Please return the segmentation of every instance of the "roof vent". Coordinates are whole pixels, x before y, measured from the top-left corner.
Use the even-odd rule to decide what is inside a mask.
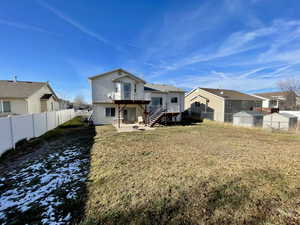
[[[222,91],[219,93],[222,95],[225,93]]]

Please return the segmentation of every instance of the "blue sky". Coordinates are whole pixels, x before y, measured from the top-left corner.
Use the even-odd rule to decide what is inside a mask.
[[[12,79],[15,74],[19,80],[42,81],[49,81],[60,97],[72,99],[78,94],[85,96],[86,100],[90,100],[90,91],[87,77],[117,68],[123,68],[143,78],[149,82],[171,84],[188,90],[198,86],[204,87],[236,89],[250,93],[263,91],[276,90],[278,81],[289,77],[300,78],[300,4],[298,0],[187,0],[167,0],[163,1],[153,0],[112,0],[108,1],[90,0],[25,0],[9,0],[0,2],[0,27],[1,31],[0,42],[0,79]]]

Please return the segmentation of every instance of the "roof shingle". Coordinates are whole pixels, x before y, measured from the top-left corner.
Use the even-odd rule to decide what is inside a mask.
[[[45,82],[36,82],[18,81],[4,80],[0,80],[0,98],[26,98],[30,96],[38,90],[48,84]]]
[[[176,87],[171,85],[157,84],[146,83],[144,86],[145,91],[151,91],[168,92],[186,92],[183,89],[179,88]]]
[[[282,96],[287,97],[285,96],[289,95],[289,92],[266,92],[264,93],[259,93],[253,94],[259,96],[260,96],[264,98],[271,99],[275,97]]]
[[[236,100],[245,100],[256,101],[260,101],[262,100],[258,98],[241,92],[233,90],[221,89],[203,88],[199,88],[206,91],[223,98],[225,99]]]

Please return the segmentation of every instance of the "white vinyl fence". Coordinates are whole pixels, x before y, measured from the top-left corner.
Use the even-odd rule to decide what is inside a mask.
[[[46,132],[55,128],[61,124],[75,117],[74,109],[68,109],[66,110],[56,111],[52,112],[48,112],[33,114],[6,117],[0,118],[0,156],[6,151],[11,148],[15,148],[15,144],[19,141],[25,139],[29,139],[43,135]]]

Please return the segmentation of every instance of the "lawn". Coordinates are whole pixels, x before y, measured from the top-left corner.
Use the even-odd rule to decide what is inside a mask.
[[[273,133],[257,129],[237,128],[230,125],[225,125],[212,122],[205,122],[201,124],[189,126],[174,126],[158,128],[152,131],[125,133],[117,133],[112,126],[96,126],[96,134],[91,152],[91,160],[85,212],[85,218],[80,225],[105,224],[300,224],[300,136],[292,133]]]

